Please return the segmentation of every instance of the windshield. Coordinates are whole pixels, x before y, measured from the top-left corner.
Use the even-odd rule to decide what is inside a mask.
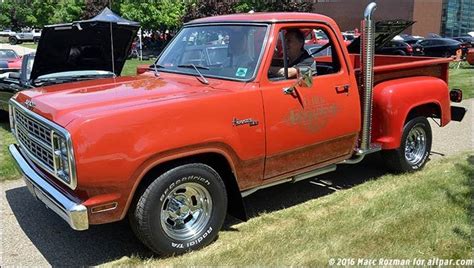
[[[254,77],[258,63],[263,51],[262,50],[267,29],[267,26],[245,25],[217,25],[215,26],[209,26],[187,27],[180,31],[180,32],[162,54],[156,63],[159,67],[159,71],[164,71],[177,72],[196,75],[196,71],[192,68],[187,67],[193,65],[199,68],[199,72],[204,76],[248,81]]]
[[[12,50],[0,50],[0,59],[14,59],[18,58],[18,55]]]

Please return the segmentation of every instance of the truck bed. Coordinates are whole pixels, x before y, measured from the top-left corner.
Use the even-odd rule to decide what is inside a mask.
[[[453,60],[449,58],[415,57],[411,56],[399,56],[379,55],[375,55],[374,62],[374,85],[384,81],[399,78],[415,76],[427,76],[438,77],[448,83],[448,74],[449,62]],[[360,54],[350,54],[351,63],[355,71],[357,80],[359,81],[360,73]]]

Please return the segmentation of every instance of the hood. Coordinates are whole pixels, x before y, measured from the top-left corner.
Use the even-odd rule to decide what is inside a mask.
[[[396,36],[415,23],[414,21],[396,20],[387,20],[385,21],[377,21],[375,24],[375,50],[382,48],[386,43],[390,41]],[[360,38],[363,36],[361,35],[354,40],[347,46],[348,52],[356,54],[360,53]]]
[[[90,70],[100,70],[113,72],[118,76],[121,72],[139,27],[138,23],[124,19],[114,13],[106,7],[101,13],[92,19],[65,24],[44,26],[37,50],[31,74],[31,79],[34,80],[42,75],[67,71]]]
[[[170,76],[166,78],[156,78],[153,76],[136,76],[134,77],[124,77],[100,79],[68,83],[45,87],[39,87],[34,89],[21,91],[16,98],[19,103],[23,103],[27,100],[33,101],[35,107],[33,111],[50,120],[55,122],[64,127],[68,124],[75,118],[101,114],[126,108],[127,107],[138,106],[153,103],[180,101],[183,99],[193,98],[218,92],[225,92],[225,90],[216,90],[207,85],[202,84],[193,76],[178,79],[174,76]]]

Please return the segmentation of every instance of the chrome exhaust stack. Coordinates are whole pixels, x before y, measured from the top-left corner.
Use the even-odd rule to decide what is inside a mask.
[[[373,73],[375,46],[375,24],[373,18],[373,14],[376,9],[377,4],[375,2],[371,2],[366,8],[364,12],[364,20],[361,21],[361,26],[362,32],[360,48],[360,68],[361,66],[360,84],[362,88],[362,103],[363,107],[362,116],[362,131],[360,141],[360,145],[351,159],[344,160],[341,164],[355,164],[361,162],[367,154],[381,150],[381,146],[378,144],[371,144],[371,130],[373,98]]]
[[[375,50],[374,44],[375,40],[374,31],[375,33],[375,24],[373,18],[373,14],[376,9],[377,4],[373,2],[366,7],[364,14],[364,18],[361,22],[362,33],[360,50],[360,65],[362,69],[361,78],[361,84],[363,88],[363,111],[362,132],[360,148],[363,151],[367,151],[370,149],[371,133],[373,93],[373,65]]]

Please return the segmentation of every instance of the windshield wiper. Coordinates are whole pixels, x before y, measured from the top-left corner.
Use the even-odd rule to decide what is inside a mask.
[[[158,64],[152,64],[148,67],[151,69],[156,68],[165,68],[165,66]]]
[[[209,68],[204,66],[198,65],[197,66],[193,64],[181,64],[183,65],[179,65],[176,67],[187,68],[194,68],[201,78],[197,80],[201,82],[202,83],[208,85],[209,83],[208,81],[202,74],[199,70],[200,69],[209,70]]]
[[[149,70],[150,69],[154,71],[154,75],[157,77],[159,77],[159,74],[157,68],[165,68],[165,67],[159,64],[153,64],[149,66]]]

